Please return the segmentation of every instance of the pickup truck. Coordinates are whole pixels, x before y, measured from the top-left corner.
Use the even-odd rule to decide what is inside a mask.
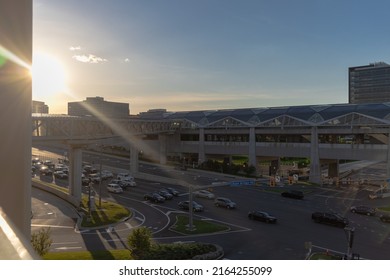
[[[320,223],[326,224],[339,227],[346,227],[349,223],[348,219],[336,213],[319,212],[315,212],[312,214],[312,218],[315,222]]]

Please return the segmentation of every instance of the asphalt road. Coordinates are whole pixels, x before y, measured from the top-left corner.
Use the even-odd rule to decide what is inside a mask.
[[[218,196],[229,197],[237,203],[237,209],[231,210],[215,207],[212,200],[202,199],[195,199],[205,207],[204,212],[195,214],[197,218],[213,220],[227,225],[232,229],[228,232],[201,236],[181,236],[169,230],[177,214],[187,213],[180,210],[177,205],[179,201],[188,199],[188,190],[180,186],[173,186],[181,192],[180,196],[160,204],[145,202],[143,198],[145,193],[167,186],[156,182],[137,180],[137,187],[129,188],[122,194],[111,194],[105,190],[105,181],[102,185],[102,198],[115,201],[133,210],[135,214],[130,220],[112,227],[100,229],[75,229],[74,224],[77,216],[65,203],[34,192],[34,217],[32,221],[33,231],[42,226],[51,226],[54,241],[52,251],[89,249],[90,250],[124,248],[127,237],[134,227],[145,226],[152,230],[154,238],[159,242],[192,242],[196,241],[216,243],[224,248],[226,259],[279,259],[284,260],[303,259],[306,253],[305,242],[310,242],[314,245],[344,253],[347,249],[347,238],[344,229],[315,223],[310,219],[313,211],[332,211],[340,213],[349,218],[355,230],[355,239],[352,251],[367,259],[390,259],[390,224],[385,224],[379,221],[378,217],[371,217],[350,213],[349,206],[362,204],[376,206],[390,205],[390,199],[376,200],[368,200],[368,191],[351,188],[328,189],[324,188],[312,188],[303,201],[281,197],[279,193],[266,191],[265,187],[243,186],[238,187],[222,186],[213,188],[213,192]],[[152,172],[175,172],[174,176],[178,176],[206,184],[227,178],[222,174],[211,175],[192,171],[169,171],[148,165],[143,169]],[[264,210],[278,218],[277,224],[267,224],[247,219],[247,213],[251,210]],[[99,192],[97,184],[94,189]]]

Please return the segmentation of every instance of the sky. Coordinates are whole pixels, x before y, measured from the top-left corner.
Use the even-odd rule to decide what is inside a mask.
[[[33,44],[34,62],[33,99],[46,102],[51,113],[67,113],[67,103],[97,96],[104,97],[105,101],[129,103],[131,115],[151,109],[163,108],[169,111],[183,111],[348,103],[348,67],[357,66],[382,61],[390,63],[390,0],[380,0],[181,0],[33,0]]]

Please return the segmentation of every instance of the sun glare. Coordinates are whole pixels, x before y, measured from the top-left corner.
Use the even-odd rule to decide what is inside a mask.
[[[45,99],[52,98],[56,95],[60,93],[64,93],[66,90],[66,76],[64,68],[60,61],[51,55],[39,53],[33,55],[33,61],[31,73],[32,79],[33,98],[38,100],[45,101]]]

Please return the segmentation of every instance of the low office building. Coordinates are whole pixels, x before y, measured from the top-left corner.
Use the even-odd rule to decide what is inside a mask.
[[[102,116],[110,118],[125,118],[129,117],[130,112],[129,107],[129,103],[125,103],[113,102],[105,101],[103,97],[87,97],[86,100],[79,102],[68,102],[68,115],[75,116],[95,116],[97,117]]]

